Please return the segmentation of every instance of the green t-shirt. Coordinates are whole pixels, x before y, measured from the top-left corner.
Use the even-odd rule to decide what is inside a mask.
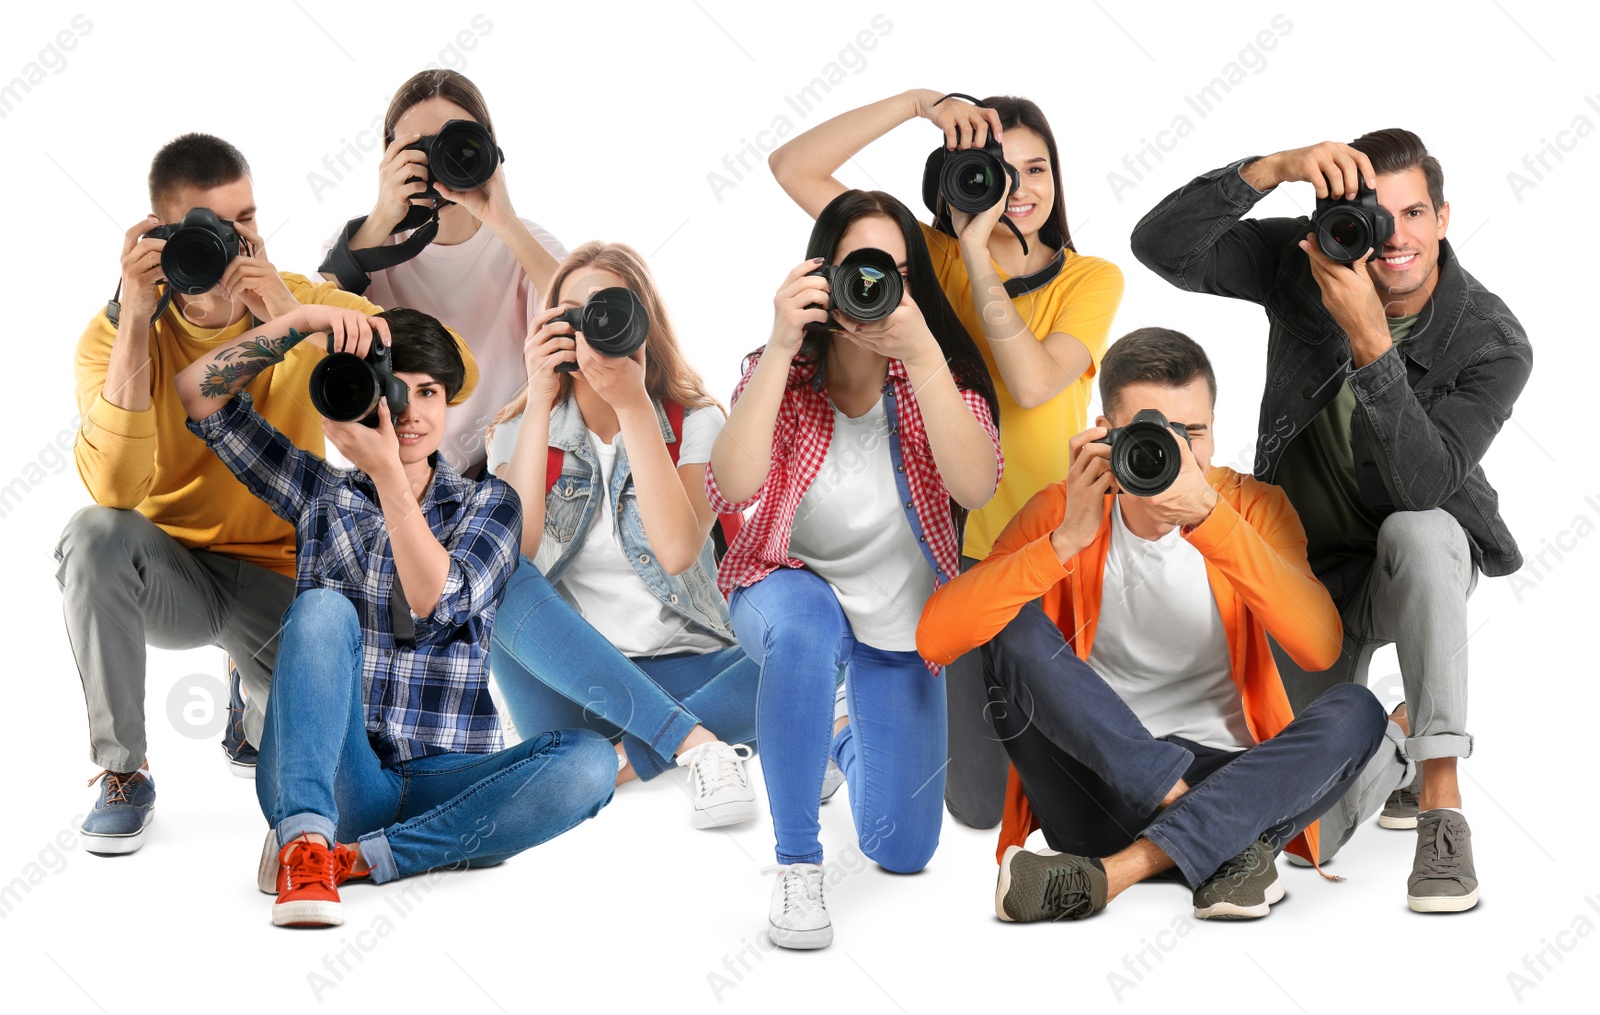
[[[1342,382],[1339,391],[1305,430],[1286,447],[1273,480],[1284,490],[1299,516],[1308,537],[1308,560],[1314,572],[1321,575],[1349,558],[1375,556],[1377,534],[1384,515],[1362,501],[1355,474],[1352,445],[1352,420],[1358,401],[1347,380]],[[1391,340],[1398,349],[1406,339],[1420,314],[1387,319]]]

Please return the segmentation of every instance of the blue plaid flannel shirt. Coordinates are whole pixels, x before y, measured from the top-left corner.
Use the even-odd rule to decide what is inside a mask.
[[[450,554],[450,570],[435,609],[424,617],[413,612],[415,647],[396,644],[389,608],[390,591],[397,579],[392,551],[375,485],[363,471],[335,467],[298,447],[254,411],[251,396],[244,391],[206,419],[186,424],[258,498],[297,529],[297,593],[318,587],[338,591],[355,605],[362,632],[362,682],[366,729],[375,752],[385,764],[446,752],[489,753],[503,749],[502,726],[487,685],[490,632],[494,614],[520,558],[521,506],[515,490],[492,475],[479,482],[463,478],[436,455],[434,475],[420,505],[431,530]]]

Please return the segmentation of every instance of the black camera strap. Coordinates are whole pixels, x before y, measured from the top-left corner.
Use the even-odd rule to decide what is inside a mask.
[[[947,203],[944,208],[937,207],[938,202],[937,191],[932,199],[928,201],[929,208],[936,216],[935,226],[950,236],[956,235]],[[1002,213],[1000,220],[1014,235],[1021,246],[1024,257],[1029,251],[1027,242],[1016,225]],[[935,102],[935,106],[947,99],[953,97],[962,99],[979,108],[992,108],[985,105],[978,99],[965,93],[948,93]]]
[[[107,301],[105,313],[112,327],[118,327],[120,323],[120,312],[121,308],[120,299],[122,282],[120,276],[115,292],[112,298]],[[154,326],[172,302],[172,293],[171,288],[163,285],[163,290],[157,306],[148,323],[150,327]]]
[[[318,268],[319,272],[334,275],[341,289],[356,295],[362,295],[370,285],[370,273],[389,268],[413,259],[436,238],[439,226],[438,209],[439,198],[431,209],[413,205],[405,218],[391,231],[391,235],[411,229],[413,233],[404,240],[394,244],[356,250],[350,249],[350,243],[367,219],[367,215],[349,220]]]
[[[391,590],[389,605],[392,631],[396,644],[411,647],[415,647],[415,626],[407,599],[397,571]]]

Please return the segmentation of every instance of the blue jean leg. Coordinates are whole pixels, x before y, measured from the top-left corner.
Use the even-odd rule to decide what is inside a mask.
[[[487,755],[450,754],[430,756],[403,763],[398,767],[405,787],[402,821],[360,837],[361,852],[373,869],[373,881],[382,882],[442,867],[491,866],[564,832],[596,814],[611,799],[616,773],[615,753],[604,736],[582,729],[542,733],[512,747]]]
[[[359,834],[388,824],[398,813],[402,785],[397,774],[384,768],[369,745],[363,720],[361,634],[355,609],[348,599],[331,590],[315,589],[300,593],[286,613],[274,669],[273,690],[268,701],[255,785],[261,810],[283,843],[310,831],[333,841],[349,841]]]
[[[531,562],[524,557],[507,585],[506,595],[497,613],[491,641],[491,665],[514,724],[522,735],[572,726],[573,713],[547,692],[547,688],[577,706],[582,726],[606,733],[618,728],[638,739],[660,758],[669,758],[700,719],[658,686],[647,674],[620,652],[566,602]]]
[[[760,676],[759,668],[738,645],[711,653],[631,658],[632,662],[668,695],[678,701],[714,735],[727,744],[753,743],[756,738],[755,708]],[[670,756],[658,754],[637,738],[625,735],[623,742],[631,763],[642,779],[648,779],[675,765]]]
[[[854,821],[863,853],[884,868],[897,873],[915,873],[927,865],[938,845],[942,823],[947,755],[947,698],[942,678],[931,674],[916,651],[885,651],[857,643],[850,657],[846,685],[850,722],[834,739],[833,752],[847,780]]]
[[[762,767],[775,833],[778,863],[822,863],[819,814],[821,789],[830,752],[836,677],[856,645],[848,622],[830,586],[813,572],[786,568],[775,571],[756,584],[736,590],[730,600],[731,622],[744,650],[761,670],[756,705],[756,726],[763,757]]]

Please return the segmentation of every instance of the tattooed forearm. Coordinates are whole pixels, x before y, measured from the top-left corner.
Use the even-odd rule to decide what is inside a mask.
[[[207,368],[200,385],[201,394],[210,398],[231,396],[244,388],[259,374],[270,366],[283,361],[288,351],[307,336],[290,327],[287,335],[277,338],[270,338],[260,335],[247,339],[235,346],[221,351]]]

